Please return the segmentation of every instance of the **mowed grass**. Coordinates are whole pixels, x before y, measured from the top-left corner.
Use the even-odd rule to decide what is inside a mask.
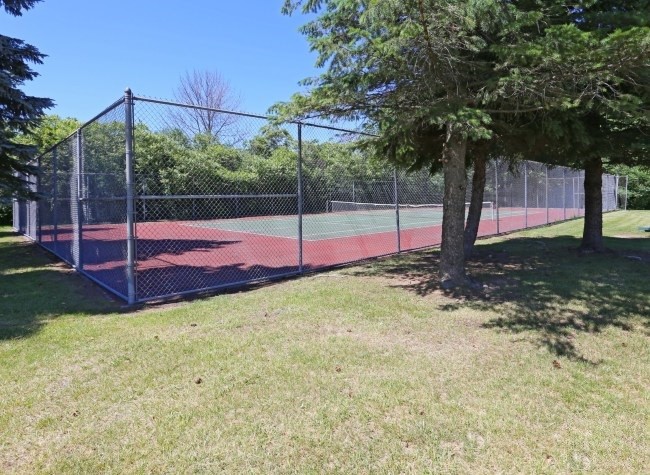
[[[473,276],[485,285],[479,291],[443,293],[435,285],[436,251],[409,254],[230,294],[174,304],[127,309],[29,243],[4,230],[0,242],[0,473],[554,473],[646,473],[650,464],[650,238],[637,227],[650,224],[650,212],[607,213],[604,224],[610,254],[585,256],[576,252],[582,220],[479,242],[478,255],[468,263]]]

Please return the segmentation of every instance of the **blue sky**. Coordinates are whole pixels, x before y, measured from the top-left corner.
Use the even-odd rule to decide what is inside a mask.
[[[265,113],[273,103],[287,99],[300,88],[298,81],[319,72],[313,67],[316,58],[298,29],[308,19],[301,15],[285,16],[280,13],[283,0],[251,0],[247,1],[199,0],[188,2],[174,2],[167,0],[114,0],[110,1],[86,0],[44,0],[18,18],[0,11],[0,30],[2,34],[19,38],[35,46],[48,56],[43,64],[34,68],[41,74],[38,78],[25,84],[23,88],[29,94],[52,98],[57,105],[47,112],[87,120],[118,98],[128,85],[138,95],[170,99],[182,73],[193,70],[218,70],[241,97],[241,109],[253,113]]]

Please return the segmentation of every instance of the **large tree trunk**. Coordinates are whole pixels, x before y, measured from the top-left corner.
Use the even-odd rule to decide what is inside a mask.
[[[483,205],[483,201],[486,178],[486,153],[482,151],[478,151],[474,159],[474,169],[472,181],[472,186],[470,202],[464,233],[464,253],[466,257],[471,256],[478,233]]]
[[[442,155],[444,180],[443,217],[440,267],[439,272],[440,280],[444,287],[451,287],[464,284],[468,281],[465,275],[463,237],[465,214],[465,198],[466,190],[465,159],[467,144],[467,140],[453,124],[446,124],[446,137]]]
[[[585,164],[585,178],[584,182],[585,196],[585,214],[582,243],[579,249],[583,251],[602,252],[605,250],[603,242],[602,227],[602,175],[603,169],[601,157],[594,157],[587,160]]]

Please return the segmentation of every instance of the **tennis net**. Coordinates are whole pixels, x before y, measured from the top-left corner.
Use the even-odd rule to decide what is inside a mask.
[[[394,212],[396,205],[389,203],[379,203],[357,202],[331,200],[327,202],[327,211],[332,213],[343,212],[375,213],[390,212]],[[435,213],[442,214],[443,210],[443,205],[439,203],[417,204],[412,204],[400,203],[398,206],[400,213],[404,212],[415,215],[430,215]],[[485,200],[482,204],[482,219],[495,219],[494,208],[494,202]],[[468,212],[470,203],[465,203],[466,213]]]

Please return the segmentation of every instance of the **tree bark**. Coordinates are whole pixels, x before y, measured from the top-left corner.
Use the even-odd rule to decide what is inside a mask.
[[[465,172],[465,158],[467,146],[467,140],[453,124],[446,124],[446,137],[442,157],[443,163],[444,185],[442,235],[439,277],[443,287],[450,287],[467,284],[467,279],[465,273],[465,260],[463,244],[463,238],[465,214],[466,179]]]
[[[474,169],[472,181],[472,186],[470,202],[464,233],[464,251],[465,257],[469,257],[473,252],[474,246],[477,236],[481,218],[485,185],[486,181],[486,153],[479,151],[476,155],[474,161]]]
[[[585,215],[582,242],[580,246],[581,251],[603,252],[605,249],[603,242],[602,227],[602,175],[603,169],[601,157],[592,157],[585,162],[585,178],[584,182],[585,196]]]

